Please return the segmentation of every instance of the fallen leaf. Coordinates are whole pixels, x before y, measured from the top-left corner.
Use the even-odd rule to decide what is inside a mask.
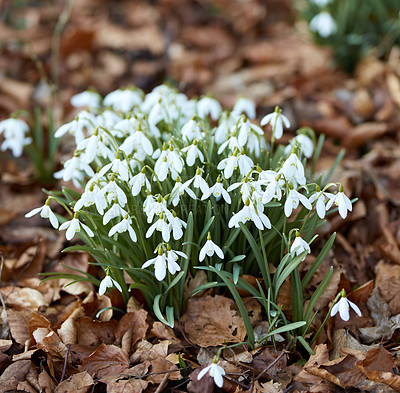
[[[115,332],[117,325],[117,321],[114,320],[102,322],[103,321],[97,321],[85,316],[83,316],[75,321],[77,332],[77,343],[81,345],[88,346],[97,347],[101,344],[110,344],[114,343],[115,337]]]
[[[27,375],[33,366],[32,362],[29,360],[22,360],[14,363],[7,367],[0,377],[0,386],[3,392],[9,391],[16,390],[19,383],[25,381]]]
[[[30,338],[30,334],[28,329],[28,325],[31,318],[31,310],[21,310],[7,309],[7,317],[10,329],[11,334],[13,338],[18,344],[25,345],[25,342]]]
[[[53,393],[72,393],[70,392],[79,393],[85,393],[93,386],[94,382],[92,377],[91,377],[86,371],[74,374],[67,379],[58,384]]]

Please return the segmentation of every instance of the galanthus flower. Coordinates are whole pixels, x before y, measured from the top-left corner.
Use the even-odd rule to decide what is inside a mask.
[[[108,234],[109,237],[111,237],[116,233],[122,233],[128,231],[130,237],[133,242],[137,242],[137,237],[135,232],[133,228],[132,227],[132,219],[126,214],[124,218],[117,224],[113,226],[110,230]]]
[[[263,130],[259,127],[253,124],[244,116],[242,116],[239,122],[238,127],[238,140],[239,144],[242,148],[246,143],[250,134],[255,133],[259,135],[264,135],[264,134]]]
[[[308,136],[303,134],[299,134],[290,141],[288,147],[287,145],[283,153],[287,154],[297,145],[298,145],[302,154],[307,158],[311,158],[312,154],[313,154],[314,146],[312,141]]]
[[[287,217],[291,216],[292,211],[298,207],[300,202],[309,210],[311,210],[312,206],[309,200],[303,195],[296,190],[292,188],[294,186],[290,183],[289,185],[291,189],[290,190],[285,203],[284,208],[284,212]]]
[[[175,183],[174,187],[171,192],[170,196],[170,200],[172,200],[172,202],[173,206],[177,206],[179,202],[181,196],[186,192],[191,198],[196,199],[197,199],[196,196],[193,191],[188,187],[191,185],[186,182],[182,185],[180,177],[178,176]]]
[[[330,36],[335,33],[336,33],[337,29],[337,25],[335,21],[331,15],[327,11],[323,11],[312,18],[309,25],[312,31],[318,33],[321,37],[326,38]]]
[[[204,97],[197,102],[197,107],[198,115],[201,117],[205,117],[209,114],[213,120],[217,120],[219,117],[222,110],[221,106],[217,100],[209,97]]]
[[[205,376],[208,372],[211,378],[213,378],[216,385],[220,388],[222,388],[223,384],[223,377],[225,374],[225,370],[215,362],[213,360],[213,363],[202,370],[198,373],[197,380],[199,380]]]
[[[339,313],[340,318],[344,321],[348,321],[350,317],[349,311],[350,307],[354,310],[359,317],[363,316],[362,315],[360,310],[358,306],[346,298],[346,295],[343,289],[342,291],[342,296],[340,300],[332,307],[330,316],[331,314],[332,318],[335,314],[336,315],[338,311]]]
[[[326,206],[326,210],[330,209],[334,202],[337,207],[338,205],[338,210],[341,217],[344,219],[347,217],[347,211],[352,211],[352,205],[350,199],[344,194],[342,185],[340,185],[339,190],[339,192],[335,195],[327,202]]]
[[[83,92],[82,92],[73,96],[70,101],[72,106],[78,108],[86,106],[92,108],[98,108],[100,107],[101,97],[98,92],[88,90]]]
[[[238,163],[239,170],[242,176],[245,176],[249,174],[249,173],[252,169],[254,164],[251,158],[246,155],[244,150],[243,147],[240,155],[238,155],[237,163]]]
[[[116,287],[121,293],[122,291],[122,289],[119,283],[110,276],[108,272],[107,273],[107,274],[103,279],[100,284],[99,289],[99,294],[100,296],[104,295],[108,287],[109,288]]]
[[[290,128],[290,123],[287,117],[283,115],[281,109],[278,107],[276,107],[274,112],[263,117],[260,123],[263,126],[269,123],[272,127],[273,133],[273,138],[277,140],[281,138],[283,134],[283,124],[286,128]]]
[[[210,189],[207,183],[202,177],[202,170],[199,168],[197,168],[195,176],[183,184],[187,186],[193,183],[193,187],[198,188],[203,192],[202,198],[203,200],[208,198],[210,195]]]
[[[199,162],[204,163],[204,158],[203,154],[198,147],[198,142],[196,138],[191,145],[186,147],[180,150],[184,153],[186,153],[186,162],[189,167],[193,166],[197,157],[201,161]]]
[[[291,154],[284,163],[278,173],[283,175],[286,181],[291,181],[294,187],[297,188],[298,185],[306,185],[306,180],[305,173],[303,164],[301,162],[298,157],[295,153],[291,153]]]
[[[142,103],[142,98],[139,92],[135,90],[129,89],[120,89],[112,92],[105,96],[103,104],[106,106],[112,106],[115,110],[124,112],[125,113],[129,112],[135,106],[140,106]]]
[[[236,148],[231,156],[220,161],[217,167],[218,170],[224,170],[224,176],[227,180],[228,179],[232,176],[233,172],[238,166],[238,149]]]
[[[190,142],[197,138],[197,139],[201,139],[202,138],[202,134],[200,126],[198,124],[194,118],[193,118],[187,122],[182,128],[181,132],[184,139]]]
[[[85,129],[91,134],[93,133],[96,127],[97,122],[95,117],[91,112],[83,111],[78,114],[74,120],[59,127],[56,131],[54,135],[57,139],[65,134],[65,133],[69,133],[75,137],[76,145],[80,145],[78,144],[86,138],[83,131]]]
[[[258,229],[263,230],[265,225],[266,229],[271,229],[271,223],[267,216],[262,212],[258,211],[254,203],[247,199],[243,208],[237,213],[233,215],[229,221],[228,226],[230,228],[234,227],[238,228],[241,221],[244,225],[248,221],[252,221]]]
[[[208,235],[207,240],[205,244],[200,251],[199,258],[200,263],[204,260],[205,256],[212,257],[215,252],[220,259],[224,259],[224,255],[223,252],[220,247],[211,240],[211,234],[209,231]]]
[[[58,228],[59,224],[57,218],[53,212],[52,211],[49,205],[50,203],[50,199],[48,198],[45,203],[42,207],[36,208],[29,212],[25,214],[25,217],[28,218],[33,216],[38,213],[40,213],[41,218],[48,218],[52,226],[56,229]]]
[[[295,253],[297,256],[304,252],[305,251],[307,251],[308,254],[311,253],[310,247],[308,243],[303,239],[302,239],[297,231],[296,232],[296,237],[292,244],[291,249],[290,247],[290,252],[295,252]],[[305,258],[304,256],[303,261]]]
[[[223,184],[221,182],[221,176],[219,175],[215,184],[210,188],[210,192],[216,199],[218,202],[222,196],[226,203],[231,204],[231,198],[229,194],[224,188]]]
[[[137,196],[141,191],[144,186],[146,190],[151,188],[151,187],[150,183],[145,174],[145,168],[141,168],[143,169],[137,174],[130,179],[129,182],[132,188],[132,194],[133,196]]]
[[[310,196],[309,200],[311,204],[312,203],[316,202],[316,205],[315,205],[318,216],[322,219],[325,217],[326,213],[326,209],[325,202],[327,198],[329,200],[328,201],[335,196],[334,194],[322,191],[318,185],[316,187],[316,192]]]
[[[186,228],[187,224],[177,216],[175,211],[172,210],[172,215],[173,216],[169,217],[169,222],[170,230],[172,230],[172,234],[174,239],[177,240],[181,239],[183,235],[183,229],[181,228]]]
[[[240,97],[236,102],[232,111],[232,114],[239,116],[243,113],[244,113],[248,116],[247,117],[251,119],[255,119],[256,115],[256,107],[254,102],[244,97]]]
[[[115,218],[118,217],[123,217],[128,213],[119,205],[118,200],[115,200],[111,207],[103,216],[103,225],[107,225],[110,221],[110,220]]]
[[[83,223],[80,222],[78,218],[79,218],[79,214],[75,212],[73,219],[69,221],[67,221],[60,225],[59,230],[67,230],[66,233],[66,240],[70,240],[74,237],[76,233],[80,232],[82,228],[85,232],[86,232],[89,237],[94,237],[94,233],[92,231],[88,226]]]
[[[10,118],[0,122],[0,134],[4,134],[4,140],[1,146],[1,150],[4,151],[10,149],[14,157],[20,157],[22,154],[24,146],[28,145],[32,142],[32,138],[26,136],[25,134],[29,132],[29,127],[25,121],[18,119]]]
[[[171,274],[175,274],[177,272],[181,270],[181,268],[177,261],[180,257],[187,259],[187,255],[180,251],[172,250],[170,246],[168,244],[167,249],[167,264],[168,270]]]
[[[118,203],[123,207],[125,206],[127,202],[127,198],[124,192],[119,186],[116,182],[116,175],[112,174],[109,181],[105,187],[100,190],[100,195],[106,196],[104,195],[108,194],[107,195],[108,200],[118,200]]]

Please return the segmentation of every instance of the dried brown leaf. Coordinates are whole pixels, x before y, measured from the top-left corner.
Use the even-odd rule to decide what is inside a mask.
[[[91,318],[85,316],[81,318],[76,320],[75,323],[77,331],[77,343],[81,345],[96,347],[103,343],[106,344],[110,344],[114,343],[115,337],[115,332],[117,325],[116,320],[107,321],[103,322],[94,320]]]
[[[85,393],[93,386],[94,382],[92,377],[85,371],[80,373],[74,374],[70,377],[59,384],[55,389],[54,393],[68,393],[72,392],[77,393]]]
[[[9,390],[17,389],[18,384],[26,380],[27,375],[33,366],[32,362],[29,360],[23,360],[10,364],[6,369],[0,377],[0,385],[1,391],[5,392]]]
[[[31,310],[22,310],[20,311],[12,309],[7,309],[7,317],[10,329],[11,334],[14,340],[19,344],[24,345],[26,341],[30,338],[30,334],[28,329],[28,325],[31,318]]]

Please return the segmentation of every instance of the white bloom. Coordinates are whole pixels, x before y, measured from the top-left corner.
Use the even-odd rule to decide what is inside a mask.
[[[332,0],[312,0],[312,2],[313,2],[317,5],[322,8],[323,7],[324,7],[332,2]]]
[[[80,93],[73,96],[70,101],[72,106],[76,107],[77,108],[86,106],[92,108],[99,108],[101,99],[100,95],[96,92],[88,90]]]
[[[143,208],[144,211],[148,217],[147,222],[150,223],[153,221],[154,215],[156,215],[160,216],[164,213],[166,213],[168,218],[170,213],[167,208],[167,205],[165,199],[160,196],[162,195],[159,195],[156,201],[154,197],[150,196],[147,197],[144,203]]]
[[[236,135],[236,132],[232,132],[230,138],[223,143],[218,150],[217,154],[221,154],[225,149],[228,145],[230,151],[232,152],[236,149],[238,149],[240,151],[243,146],[240,144]]]
[[[339,192],[335,195],[327,202],[326,206],[326,210],[330,209],[333,203],[338,206],[339,214],[344,220],[347,216],[347,211],[352,211],[352,205],[350,199],[344,194],[342,185],[341,187],[340,185]]]
[[[244,207],[237,213],[233,215],[229,221],[228,226],[230,228],[234,227],[238,228],[241,221],[244,225],[246,222],[251,220],[255,224],[258,229],[263,230],[265,225],[266,229],[271,229],[271,224],[268,218],[263,212],[258,210],[254,203],[248,200],[246,200]]]
[[[173,206],[177,206],[178,202],[179,204],[180,196],[182,196],[185,192],[192,198],[197,200],[196,196],[193,191],[189,188],[190,184],[191,183],[185,182],[185,184],[181,184],[180,177],[178,176],[174,187],[170,195],[170,199],[172,202]]]
[[[111,208],[104,214],[103,219],[103,225],[107,225],[111,219],[113,219],[117,217],[123,217],[128,213],[116,202],[114,202]]]
[[[133,109],[134,106],[140,106],[142,103],[142,98],[139,92],[134,90],[127,89],[125,90],[120,89],[114,91],[110,93],[105,97],[103,102],[104,106],[111,106],[114,110],[119,111],[126,113]]]
[[[124,192],[118,185],[115,180],[115,178],[114,174],[112,174],[110,180],[106,186],[99,191],[100,195],[103,196],[107,195],[108,200],[117,200],[119,204],[123,207],[125,206],[127,202],[127,198]]]
[[[171,176],[173,180],[176,180],[177,176],[182,172],[183,168],[184,162],[177,149],[175,149],[171,146],[168,148],[164,147],[154,166],[154,171],[157,175],[159,180],[163,181],[166,179],[168,172],[171,172]]]
[[[263,117],[260,123],[263,126],[267,124],[271,124],[273,132],[273,137],[278,140],[282,137],[283,133],[283,126],[284,124],[286,128],[290,128],[290,123],[287,117],[283,115],[282,116],[281,110],[277,107],[276,107],[274,112]]]
[[[211,235],[212,234],[208,233],[207,241],[200,251],[199,256],[199,261],[201,262],[204,260],[205,256],[212,257],[215,252],[220,259],[224,259],[224,255],[223,252],[220,247],[211,240]]]
[[[217,178],[217,182],[210,188],[210,192],[216,199],[218,202],[222,196],[226,203],[231,204],[231,198],[229,194],[224,188],[223,184],[221,183],[220,176]]]
[[[106,146],[104,142],[103,135],[99,129],[100,128],[96,128],[94,132],[90,137],[83,140],[77,145],[77,150],[85,150],[85,162],[88,164],[92,162],[97,156],[101,156],[109,159],[113,159],[113,154],[109,147]]]
[[[225,374],[225,370],[220,366],[216,363],[213,362],[212,364],[206,367],[198,373],[197,380],[199,380],[208,372],[210,376],[214,379],[215,384],[220,388],[222,388],[223,384],[223,377]]]
[[[313,153],[314,146],[312,140],[307,136],[303,134],[299,134],[294,138],[290,141],[289,145],[285,147],[284,153],[287,154],[297,145],[298,145],[302,154],[307,158],[311,158],[311,157]]]
[[[244,203],[248,198],[251,199],[251,197],[254,191],[255,191],[255,186],[254,188],[255,183],[247,178],[248,177],[244,177],[244,179],[240,182],[235,183],[229,186],[227,190],[229,193],[240,186],[240,192],[242,196],[242,199]]]
[[[292,244],[291,249],[290,247],[290,252],[295,252],[295,253],[297,256],[301,254],[302,252],[307,251],[308,254],[311,253],[310,247],[308,243],[297,234],[296,233],[296,237]],[[305,258],[304,256],[303,261]]]
[[[167,257],[167,263],[168,269],[171,274],[175,274],[176,272],[181,270],[180,266],[179,265],[176,261],[178,260],[180,256],[186,259],[188,258],[187,255],[180,251],[176,251],[172,250],[168,246]]]
[[[193,142],[193,144],[182,149],[181,148],[181,152],[186,153],[186,162],[189,167],[193,166],[197,157],[201,161],[199,162],[204,163],[204,158],[203,154],[198,147],[198,143],[196,139]]]
[[[207,199],[210,195],[210,189],[207,183],[202,177],[202,171],[198,168],[197,168],[195,176],[191,179],[186,182],[185,182],[183,186],[185,187],[189,186],[193,181],[193,186],[196,188],[200,188],[203,194],[202,196],[202,200]]]
[[[295,153],[292,153],[284,163],[278,173],[283,174],[286,181],[291,181],[295,189],[299,185],[306,185],[306,180],[305,173],[303,165]]]
[[[102,296],[106,292],[107,288],[111,288],[114,286],[121,292],[122,292],[122,288],[121,287],[117,281],[113,279],[107,274],[101,282],[99,288],[99,295]]]
[[[267,185],[267,186],[262,195],[262,202],[265,204],[269,202],[275,197],[279,201],[282,197],[282,188],[284,185],[284,181],[279,174],[274,171],[270,170],[266,170],[259,173],[259,177],[258,184],[263,185]]]
[[[325,192],[319,189],[319,187],[318,187],[315,193],[311,195],[309,199],[310,203],[314,203],[316,200],[316,205],[315,205],[318,216],[322,219],[325,217],[326,213],[326,209],[325,202],[327,198],[329,200],[335,196],[335,195],[331,193]]]
[[[233,114],[239,116],[243,113],[245,113],[246,114],[248,118],[253,119],[256,117],[256,110],[255,103],[249,99],[241,97],[236,102],[232,111]]]
[[[217,100],[209,97],[204,97],[197,102],[197,107],[198,115],[203,118],[210,114],[210,115],[213,120],[217,120],[221,114],[222,110],[221,106]]]
[[[83,130],[86,129],[90,135],[95,131],[97,121],[94,115],[86,111],[82,111],[76,116],[75,120],[65,124],[58,128],[54,135],[57,139],[67,133],[67,132],[74,136],[76,144],[77,146],[85,138]]]
[[[312,18],[309,25],[312,31],[318,33],[321,37],[326,38],[337,32],[337,26],[335,21],[329,13],[325,11],[323,11]]]
[[[331,316],[333,317],[338,311],[340,318],[344,321],[348,321],[350,317],[349,312],[349,307],[351,307],[357,314],[357,315],[361,317],[361,312],[358,306],[346,298],[346,297],[342,296],[340,300],[332,307],[331,312]]]
[[[217,167],[218,170],[224,170],[224,176],[227,180],[228,179],[232,176],[234,170],[237,169],[238,165],[238,152],[236,148],[234,152],[231,156],[220,161]]]
[[[197,138],[198,139],[202,139],[202,133],[200,127],[194,119],[191,119],[183,126],[181,131],[183,139],[188,141],[190,142]]]
[[[67,230],[66,233],[66,240],[70,240],[74,237],[76,233],[81,231],[82,227],[89,237],[93,237],[94,235],[91,229],[86,225],[82,223],[78,220],[78,215],[76,212],[72,220],[64,222],[59,228],[59,230]]]
[[[120,222],[111,228],[108,234],[109,237],[113,236],[116,233],[122,233],[128,231],[130,237],[133,242],[137,242],[137,237],[135,232],[133,228],[132,227],[132,219],[127,216],[129,215],[125,215],[124,219]]]
[[[52,211],[49,205],[50,200],[47,200],[45,204],[42,207],[36,208],[29,212],[25,214],[26,219],[27,218],[31,217],[36,214],[39,213],[42,218],[49,218],[49,220],[52,226],[56,229],[57,229],[59,224],[57,218],[53,212]]]
[[[309,210],[311,210],[312,206],[309,200],[303,195],[296,190],[295,189],[291,189],[287,197],[284,207],[284,212],[287,217],[291,216],[292,211],[298,207],[300,202]]]
[[[131,185],[132,189],[132,196],[136,196],[140,193],[141,189],[145,186],[146,189],[151,189],[151,187],[150,183],[145,174],[145,170],[143,167],[142,171],[137,174],[130,179],[129,184]]]
[[[248,119],[244,120],[243,117],[242,117],[239,123],[238,128],[238,142],[240,146],[241,147],[245,146],[248,139],[251,134],[256,134],[260,136],[264,135],[264,134],[263,130],[259,127],[251,123]]]
[[[254,164],[250,157],[248,157],[245,153],[243,148],[242,151],[240,155],[238,157],[238,164],[239,170],[242,176],[244,176],[248,175],[250,171],[251,171]]]
[[[182,228],[186,228],[187,224],[182,220],[178,217],[177,217],[175,212],[173,210],[172,213],[172,217],[169,217],[169,219],[170,231],[172,228],[173,239],[178,240],[183,237],[183,232]]]
[[[150,141],[139,127],[133,134],[126,138],[120,147],[120,150],[124,151],[127,154],[131,154],[134,149],[139,150],[143,150],[147,155],[151,156],[153,153],[153,147]]]
[[[170,226],[164,219],[163,214],[161,214],[161,215],[157,221],[152,225],[150,227],[147,231],[145,236],[148,238],[152,236],[155,230],[161,232],[163,240],[167,243],[170,239]]]
[[[15,157],[20,157],[23,151],[23,147],[30,144],[33,139],[24,135],[29,132],[29,126],[22,120],[11,118],[0,122],[0,134],[4,133],[4,140],[1,146],[1,150],[4,151],[10,149]]]

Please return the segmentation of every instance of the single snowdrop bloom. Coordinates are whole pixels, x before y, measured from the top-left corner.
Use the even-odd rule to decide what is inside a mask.
[[[264,126],[269,123],[272,127],[272,131],[273,131],[272,137],[277,140],[281,138],[283,134],[283,124],[286,128],[290,128],[290,123],[287,117],[282,114],[282,110],[278,107],[275,107],[275,111],[274,112],[263,117],[260,123],[263,127]]]
[[[95,131],[97,125],[97,121],[94,115],[87,111],[83,111],[79,112],[74,120],[59,127],[56,131],[54,135],[57,138],[61,137],[65,134],[68,133],[74,136],[76,145],[77,145],[85,139],[84,130],[85,128],[90,135]]]
[[[291,152],[293,148],[297,145],[299,148],[301,153],[307,158],[311,158],[312,154],[313,154],[314,146],[312,141],[308,136],[303,134],[299,134],[290,141],[289,145],[287,145],[284,151],[285,155]]]
[[[94,132],[91,136],[81,141],[77,146],[77,150],[85,150],[85,161],[88,165],[95,159],[98,154],[104,157],[111,158],[109,157],[111,150],[104,144],[102,136],[102,132],[100,130],[98,126]]]
[[[181,268],[177,262],[176,261],[180,258],[178,257],[182,257],[186,259],[188,258],[187,255],[180,251],[172,250],[170,246],[168,244],[167,249],[167,264],[168,270],[171,274],[175,274],[177,272],[181,270]]]
[[[238,149],[240,151],[243,146],[241,145],[240,144],[237,137],[235,129],[234,130],[230,132],[230,136],[229,139],[224,142],[220,147],[217,152],[217,154],[221,154],[225,149],[227,147],[229,147],[229,149],[232,153],[235,149]]]
[[[335,21],[329,13],[325,11],[323,11],[312,18],[309,25],[311,31],[318,33],[321,37],[326,38],[336,33],[337,29],[337,25]]]
[[[192,182],[194,188],[199,188],[203,194],[202,196],[202,200],[207,199],[210,195],[210,189],[207,183],[202,177],[202,170],[199,168],[197,168],[195,176],[184,183],[184,186],[189,186]]]
[[[56,229],[57,229],[59,225],[58,220],[54,213],[52,211],[50,207],[50,198],[48,198],[45,203],[42,207],[36,208],[29,212],[25,214],[25,218],[29,218],[39,213],[42,218],[48,218],[52,226]]]
[[[346,298],[346,294],[344,290],[342,290],[341,293],[341,299],[332,307],[330,316],[331,314],[332,318],[334,316],[339,312],[339,314],[340,318],[344,321],[348,321],[350,317],[349,311],[350,307],[353,309],[356,314],[360,317],[362,316],[361,312],[358,306],[357,305]]]
[[[222,367],[217,364],[217,361],[213,360],[213,363],[202,370],[198,373],[197,380],[198,380],[202,379],[208,372],[211,378],[213,378],[216,385],[220,388],[222,388],[223,384],[223,376],[225,375],[225,371]]]
[[[100,191],[100,195],[105,196],[107,193],[107,200],[111,201],[112,200],[117,200],[119,204],[123,207],[125,206],[127,202],[127,198],[124,192],[119,186],[116,182],[116,177],[114,173],[111,176],[109,181],[106,186],[101,189]]]
[[[139,121],[137,128],[134,133],[127,137],[121,145],[120,150],[124,151],[127,155],[133,153],[134,149],[138,150],[142,150],[150,157],[153,153],[153,147],[150,141],[146,136],[141,127],[141,123]]]
[[[210,188],[210,192],[216,199],[218,201],[222,198],[224,199],[226,203],[231,204],[231,198],[229,194],[225,189],[221,181],[221,176],[219,175],[215,184]]]
[[[239,169],[240,172],[242,176],[245,176],[249,174],[249,173],[252,169],[254,165],[254,164],[251,158],[246,155],[243,147],[240,154],[238,157],[237,161]]]
[[[228,187],[227,191],[230,192],[234,190],[239,187],[240,187],[240,192],[242,196],[242,199],[244,203],[249,198],[250,200],[253,193],[254,193],[255,189],[254,185],[255,185],[254,181],[253,181],[246,176],[245,178],[244,176],[243,181],[232,184]]]
[[[254,102],[249,99],[242,97],[240,97],[236,102],[232,111],[232,115],[233,114],[239,117],[242,113],[246,114],[248,118],[253,119],[255,119],[256,115],[256,107]]]
[[[309,255],[311,252],[310,247],[308,243],[303,239],[300,236],[297,230],[296,233],[296,237],[291,246],[290,250],[291,254],[294,251],[297,256],[304,252],[305,250]],[[303,261],[305,258],[304,256]]]
[[[269,202],[275,198],[279,201],[282,197],[282,189],[284,185],[284,181],[281,174],[277,174],[276,172],[271,170],[266,170],[268,171],[263,171],[259,173],[259,178],[258,183],[263,185],[268,184],[262,195],[262,202],[265,204]]]
[[[238,125],[238,142],[240,146],[241,147],[245,146],[251,134],[255,134],[260,136],[264,135],[264,134],[263,130],[259,127],[253,124],[243,115],[242,116]]]
[[[103,105],[106,106],[111,106],[114,110],[118,111],[122,111],[123,113],[127,113],[131,110],[136,106],[140,106],[143,103],[141,95],[139,91],[128,89],[125,90],[119,89],[110,93],[104,98]]]
[[[205,244],[200,251],[199,256],[199,261],[202,262],[205,258],[205,256],[212,257],[215,252],[220,259],[224,259],[224,255],[223,252],[220,247],[211,240],[211,234],[212,233],[208,232],[207,240]]]
[[[338,206],[338,210],[340,215],[344,220],[347,216],[347,212],[352,210],[352,204],[349,198],[344,194],[343,190],[343,186],[340,184],[339,188],[339,192],[335,195],[327,202],[326,206],[326,210],[330,209],[333,203],[337,206]]]
[[[309,200],[311,204],[312,203],[316,202],[315,206],[318,216],[322,219],[324,218],[326,214],[326,210],[325,201],[329,200],[335,196],[334,194],[323,191],[322,191],[318,185],[316,185],[316,192],[310,196]]]
[[[106,275],[102,281],[101,282],[99,288],[99,295],[102,296],[104,295],[108,288],[110,288],[114,287],[118,289],[118,291],[122,292],[122,289],[119,283],[110,276],[109,273],[108,268],[106,274]]]
[[[278,173],[283,175],[286,182],[291,181],[296,189],[300,185],[306,185],[306,180],[305,173],[303,164],[301,162],[298,157],[295,153],[291,153],[291,154],[288,158],[284,163]]]
[[[10,118],[0,122],[0,134],[4,134],[4,140],[1,146],[1,150],[4,151],[10,149],[14,157],[20,157],[22,154],[24,146],[26,146],[32,143],[32,138],[26,136],[25,134],[29,132],[29,127],[25,121],[18,119]]]
[[[189,188],[190,184],[190,183],[185,182],[185,184],[181,184],[181,179],[178,175],[176,182],[170,194],[170,199],[172,202],[173,206],[177,206],[180,200],[180,198],[185,192],[193,199],[197,199],[195,193]]]
[[[98,92],[88,90],[83,92],[82,92],[73,96],[70,101],[72,106],[77,107],[75,108],[86,107],[84,106],[91,108],[99,108],[100,106],[101,101],[101,97]]]
[[[197,104],[197,112],[199,116],[203,118],[207,116],[208,115],[210,115],[213,120],[217,120],[221,114],[222,110],[221,106],[217,100],[210,97],[204,97],[198,101]]]
[[[238,165],[238,149],[236,148],[231,156],[220,161],[217,167],[218,170],[224,170],[224,176],[227,180],[228,179],[232,176],[234,170],[237,169]]]
[[[117,200],[115,200],[111,208],[104,214],[103,219],[103,225],[107,225],[111,220],[117,217],[124,217],[127,213],[119,204]]]
[[[94,172],[92,168],[88,164],[86,161],[86,157],[84,153],[80,153],[79,151],[75,151],[74,155],[71,159],[67,160],[64,164],[64,169],[62,173],[62,178],[65,182],[75,178],[80,178],[79,173],[81,171],[85,172],[89,176],[94,176]]]
[[[150,238],[153,234],[155,230],[159,231],[161,234],[164,241],[167,242],[170,240],[170,225],[165,221],[164,217],[164,213],[162,213],[156,222],[150,226],[146,233],[146,238]]]
[[[266,215],[262,211],[258,211],[254,203],[247,199],[243,208],[237,213],[233,215],[229,221],[228,226],[230,228],[234,227],[238,228],[241,221],[244,225],[248,221],[252,221],[258,229],[263,230],[265,225],[266,229],[271,229],[271,225],[270,221]]]
[[[129,168],[128,163],[126,159],[121,160],[121,154],[119,150],[118,149],[115,153],[115,157],[113,161],[112,162],[111,171],[119,175],[120,178],[125,181],[128,181],[129,177]]]
[[[199,125],[196,121],[195,116],[185,124],[182,128],[181,132],[183,139],[188,141],[190,142],[197,138],[198,139],[202,139],[202,134],[201,129]]]
[[[289,181],[289,193],[286,200],[284,207],[284,212],[287,218],[291,215],[292,211],[298,207],[300,202],[309,210],[312,210],[312,206],[308,198],[303,195],[293,188],[293,184]]]
[[[158,251],[155,251],[159,254],[156,257],[149,260],[144,263],[141,268],[144,269],[154,264],[155,276],[158,281],[162,281],[166,277],[167,265],[167,258],[166,254],[162,251],[161,247],[158,247]]]
[[[66,238],[67,240],[71,240],[75,235],[75,234],[79,232],[83,229],[89,237],[94,237],[94,233],[92,231],[88,226],[83,223],[80,222],[78,218],[79,218],[79,213],[77,212],[76,211],[72,219],[72,220],[64,222],[64,223],[60,225],[59,230],[66,230]]]
[[[170,230],[172,230],[172,232],[174,240],[178,240],[182,238],[183,234],[183,232],[182,228],[186,228],[187,224],[177,216],[175,211],[173,210],[171,211],[172,215],[169,219]]]
[[[137,237],[135,232],[133,228],[132,227],[132,220],[127,213],[124,218],[117,224],[113,226],[110,230],[108,234],[109,237],[111,237],[116,233],[122,233],[128,231],[130,237],[133,242],[137,242]]]
[[[186,162],[189,167],[193,166],[195,162],[196,159],[199,158],[200,162],[204,164],[204,156],[203,154],[198,147],[198,141],[199,140],[195,139],[191,145],[181,149],[181,152],[186,153]]]
[[[144,205],[143,206],[144,211],[148,217],[147,222],[150,223],[153,221],[154,215],[162,216],[160,215],[163,213],[169,213],[167,206],[166,200],[159,195],[158,195],[157,199],[156,199],[152,202],[148,203],[148,205],[146,205],[147,198]]]
[[[130,179],[129,182],[132,188],[132,194],[133,196],[137,196],[141,191],[144,186],[147,189],[151,189],[151,187],[150,183],[145,174],[145,172],[146,168],[144,166],[141,171]]]
[[[87,190],[83,193],[81,197],[76,203],[74,207],[75,212],[80,210],[84,207],[88,207],[95,204],[97,210],[102,216],[107,205],[107,201],[104,195],[100,194],[100,188],[95,182],[91,182]]]
[[[229,131],[233,125],[232,123],[233,121],[233,116],[230,116],[227,112],[223,112],[221,116],[220,117],[218,126],[215,130],[214,139],[215,137],[215,143],[219,144],[219,145],[224,143],[227,139],[229,132]]]

